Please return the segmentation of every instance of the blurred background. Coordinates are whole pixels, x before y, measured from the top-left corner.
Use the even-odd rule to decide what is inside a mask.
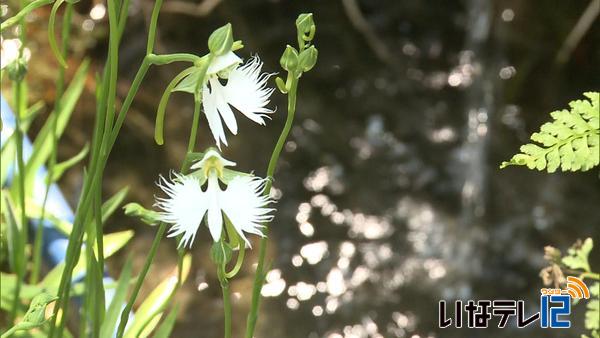
[[[313,12],[317,26],[316,45],[320,51],[317,66],[300,80],[297,118],[276,173],[277,216],[271,226],[268,257],[272,264],[263,293],[264,299],[256,336],[261,338],[424,337],[529,337],[542,334],[541,328],[473,330],[438,329],[438,301],[461,299],[525,299],[530,313],[537,309],[544,246],[551,245],[564,251],[578,238],[591,237],[600,241],[600,191],[597,169],[584,173],[542,174],[519,167],[498,170],[499,163],[510,158],[547,119],[550,111],[565,108],[570,100],[580,99],[584,91],[599,90],[600,32],[597,21],[574,42],[569,36],[585,11],[599,1],[463,1],[355,0],[303,1],[281,0],[166,0],[159,21],[158,53],[205,53],[208,34],[228,21],[234,25],[234,38],[244,40],[243,58],[259,53],[268,72],[279,72],[279,58],[286,44],[295,44],[295,19],[300,12]],[[153,142],[154,115],[163,89],[183,65],[153,67],[134,102],[105,171],[105,197],[129,185],[129,199],[150,207],[159,191],[155,185],[158,175],[179,167],[185,152],[194,101],[190,95],[174,93],[168,106],[164,147]],[[208,252],[211,242],[207,231],[201,231],[194,244],[192,273],[176,300],[181,306],[173,337],[217,337],[222,335],[222,296]],[[279,109],[264,129],[240,117],[239,137],[230,137],[224,156],[237,162],[240,169],[264,175],[268,159],[285,120],[285,97],[275,92],[271,105]],[[85,55],[91,55],[97,72],[107,51],[107,21],[105,5],[100,1],[83,0],[76,5],[70,73]],[[47,43],[46,26],[48,11],[37,11],[30,25],[32,59],[28,76],[32,101],[43,100],[52,108],[57,65]],[[121,48],[119,93],[124,96],[145,52],[146,33],[153,1],[132,0],[131,14]],[[60,145],[59,160],[73,155],[92,137],[94,78],[90,73],[85,92]],[[128,252],[136,254],[134,272],[141,268],[156,230],[121,214],[113,218],[107,232],[133,228],[137,235],[127,249],[109,261],[111,274],[117,277]],[[253,250],[231,288],[234,293],[234,335],[240,335],[245,325],[258,250]],[[148,293],[176,264],[175,240],[164,240],[143,291]],[[72,206],[77,202],[82,182],[82,170],[71,170],[60,183]],[[583,308],[574,307],[571,330],[543,330],[545,337],[573,337],[583,333]],[[199,150],[214,144],[205,120],[200,121]],[[600,254],[592,258],[592,270],[599,271]]]

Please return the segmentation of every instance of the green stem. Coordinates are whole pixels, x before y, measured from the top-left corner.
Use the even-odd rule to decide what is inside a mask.
[[[175,62],[189,62],[194,63],[199,62],[202,58],[192,54],[184,53],[164,54],[158,55],[150,53],[147,56],[151,64],[158,65],[162,65],[169,64]]]
[[[66,68],[67,66],[63,53],[59,49],[56,41],[55,26],[55,20],[58,9],[65,0],[57,0],[52,7],[48,23],[48,39],[49,45],[51,49],[58,61],[61,68]]]
[[[155,124],[155,132],[154,134],[155,142],[160,145],[164,144],[164,122],[166,111],[166,106],[172,91],[179,82],[188,75],[192,73],[195,69],[195,67],[189,67],[184,70],[177,75],[167,86],[159,102]]]
[[[231,326],[231,319],[232,313],[229,287],[229,283],[225,275],[226,275],[225,271],[225,267],[222,263],[218,268],[218,276],[222,290],[224,311],[224,338],[231,338],[232,331]]]
[[[589,272],[585,272],[580,275],[580,277],[583,279],[587,278],[589,279],[600,280],[600,274],[598,273]]]
[[[16,157],[17,155],[18,183],[18,202],[20,206],[20,218],[21,228],[19,232],[19,239],[17,256],[20,258],[16,260],[15,266],[17,277],[13,301],[9,318],[9,322],[13,323],[17,314],[20,300],[21,286],[25,277],[27,260],[25,247],[28,241],[28,226],[26,214],[25,193],[25,167],[23,151],[24,134],[21,124],[21,120],[26,109],[26,99],[23,95],[25,83],[21,77],[14,84],[15,91],[14,96],[14,104],[16,108],[15,115]],[[19,51],[19,58],[23,57],[23,53],[25,46],[25,21],[22,16],[19,22],[20,28],[19,37],[21,44]]]
[[[12,327],[1,335],[0,338],[7,338],[11,336],[18,330],[17,326],[14,326]]]
[[[1,32],[19,22],[28,14],[32,11],[38,8],[43,6],[48,5],[54,2],[54,0],[35,0],[20,10],[17,14],[10,18],[9,18],[0,24],[0,32]]]
[[[27,226],[25,195],[25,167],[23,153],[23,141],[24,137],[21,125],[22,111],[21,112],[22,103],[22,81],[18,80],[14,84],[15,91],[14,98],[16,110],[15,122],[16,150],[18,174],[17,178],[18,200],[20,213],[19,218],[21,226],[18,232],[19,242],[17,246],[19,251],[16,255],[21,258],[16,259],[15,270],[17,277],[15,290],[8,323],[12,323],[16,317],[18,309],[22,282],[25,275],[25,245],[27,242],[26,236],[28,231]]]
[[[76,213],[72,231],[70,235],[64,269],[59,286],[58,293],[59,298],[55,307],[49,334],[52,338],[56,332],[58,338],[62,337],[68,312],[70,288],[73,270],[79,258],[85,227],[85,222],[91,214],[90,208],[92,204],[95,193],[99,187],[100,181],[97,177],[102,175],[110,149],[108,145],[108,132],[112,130],[114,115],[114,106],[116,98],[116,87],[118,60],[119,27],[115,1],[108,1],[109,24],[110,28],[109,43],[109,53],[107,63],[108,70],[105,70],[101,92],[107,103],[100,102],[98,107],[106,108],[98,112],[104,118],[98,118],[94,136],[95,140],[90,163],[90,171],[86,177],[84,187]],[[61,311],[61,318],[57,325],[57,314]],[[103,132],[98,130],[104,127]]]
[[[150,251],[142,269],[137,279],[131,296],[129,300],[121,314],[121,318],[117,332],[116,338],[122,338],[129,318],[129,315],[133,307],[133,305],[138,295],[142,285],[148,272],[156,253],[161,240],[165,232],[167,224],[163,222],[161,222],[158,230],[152,244]]]
[[[198,126],[199,123],[200,111],[201,102],[195,100],[194,105],[193,119],[188,142],[187,153],[189,153],[193,152],[196,142]]]
[[[272,185],[272,180],[277,163],[282,150],[293,124],[296,106],[296,100],[298,84],[298,77],[292,77],[290,89],[288,92],[288,113],[286,122],[271,156],[268,167],[267,174],[268,180],[266,184],[264,194],[269,195]],[[256,323],[258,318],[258,312],[260,304],[260,298],[262,287],[264,283],[265,273],[264,268],[268,241],[267,237],[268,227],[264,231],[265,236],[260,239],[259,256],[253,288],[251,308],[247,320],[246,333],[245,338],[253,338]]]
[[[47,180],[45,193],[41,209],[41,216],[38,222],[34,244],[33,255],[33,265],[30,280],[30,284],[37,284],[39,277],[41,262],[41,252],[44,227],[43,225],[45,218],[46,207],[51,184],[50,180]],[[66,56],[69,42],[71,27],[71,21],[73,9],[73,4],[68,3],[65,10],[62,23],[62,39],[61,54],[63,58]],[[57,132],[58,118],[52,119],[52,139],[53,145],[48,166],[47,178],[53,177],[54,171],[57,161],[57,155],[58,141]],[[62,96],[64,91],[65,79],[65,67],[59,67],[57,79],[55,83],[56,89],[56,100],[54,110],[56,115],[60,111]]]
[[[148,55],[153,53],[154,49],[155,39],[156,41],[157,24],[158,18],[162,4],[163,0],[156,0],[153,9],[149,29],[149,37],[148,35],[146,54]]]

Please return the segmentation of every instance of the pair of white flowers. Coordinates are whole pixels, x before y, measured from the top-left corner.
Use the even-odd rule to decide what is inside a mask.
[[[263,196],[266,180],[254,176],[241,174],[225,180],[223,174],[225,167],[236,164],[225,159],[215,150],[209,150],[204,155],[203,159],[192,165],[191,169],[199,170],[203,175],[183,175],[175,173],[168,178],[160,177],[158,185],[166,194],[167,198],[157,198],[156,204],[161,210],[161,220],[171,225],[168,237],[181,236],[180,246],[191,246],[204,217],[214,242],[222,239],[224,222],[230,222],[238,236],[250,244],[244,233],[250,233],[262,236],[262,224],[271,220],[273,216],[269,215],[274,209],[267,207],[272,201],[267,196]],[[232,52],[214,58],[207,70],[207,80],[202,89],[203,110],[212,134],[218,147],[227,143],[222,120],[234,136],[238,130],[236,119],[232,107],[256,123],[264,125],[266,116],[274,111],[266,107],[273,89],[266,87],[269,74],[261,73],[262,63],[258,57],[254,57],[244,64],[240,58]],[[226,188],[222,191],[220,183],[225,184]]]

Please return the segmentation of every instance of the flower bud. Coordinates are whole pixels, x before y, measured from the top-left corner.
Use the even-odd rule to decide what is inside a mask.
[[[297,70],[296,69],[298,65],[298,53],[295,48],[289,45],[287,45],[285,50],[280,60],[280,64],[283,69],[289,72],[293,72]]]
[[[125,215],[139,218],[143,222],[149,225],[157,225],[160,221],[160,215],[158,212],[146,209],[137,203],[129,203],[123,207]]]
[[[299,65],[300,69],[304,72],[308,71],[314,67],[317,61],[318,53],[317,49],[313,46],[310,46],[309,48],[300,53],[299,58]]]
[[[231,50],[233,45],[233,38],[232,27],[230,22],[214,31],[210,36],[208,40],[208,46],[209,50],[213,55],[217,56],[225,54]]]
[[[222,265],[226,264],[231,260],[232,256],[232,249],[230,245],[222,240],[217,242],[214,242],[211,248],[210,253],[212,261],[217,265]]]
[[[298,33],[299,34],[305,35],[306,34],[310,34],[311,30],[314,30],[315,24],[314,25],[313,14],[311,13],[302,13],[304,14],[300,14],[296,20],[296,25]]]
[[[26,58],[20,57],[22,58],[18,58],[12,62],[7,66],[7,70],[9,75],[9,79],[12,81],[22,81],[27,73],[27,63],[25,59]]]

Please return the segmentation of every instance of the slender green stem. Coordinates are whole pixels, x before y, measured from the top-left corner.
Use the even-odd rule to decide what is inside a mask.
[[[128,302],[122,312],[120,321],[116,336],[118,338],[123,337],[124,331],[129,318],[129,315],[133,307],[135,301],[138,295],[142,285],[149,270],[154,258],[161,240],[164,235],[167,225],[165,222],[161,222],[155,237],[152,243],[148,257],[137,279],[131,296]]]
[[[194,71],[195,67],[189,67],[184,70],[177,75],[173,79],[167,86],[159,102],[155,124],[155,132],[154,136],[156,144],[162,145],[164,142],[164,122],[166,111],[166,106],[172,91],[179,82],[188,75]]]
[[[88,218],[95,194],[101,182],[97,179],[98,175],[102,175],[110,149],[108,145],[108,132],[112,131],[116,94],[116,85],[118,65],[118,59],[119,27],[115,1],[108,1],[109,25],[110,29],[109,42],[109,52],[107,64],[108,69],[105,74],[101,91],[102,97],[106,97],[106,105],[102,102],[97,106],[105,108],[97,113],[104,115],[103,119],[98,118],[95,132],[90,171],[86,177],[83,192],[78,206],[72,231],[69,237],[65,266],[58,289],[58,300],[55,309],[49,334],[52,338],[56,332],[58,338],[62,337],[68,312],[70,288],[73,270],[79,258],[85,227],[85,222]],[[61,315],[60,320],[56,326],[59,310]],[[99,128],[104,128],[102,133],[98,132]]]
[[[0,338],[7,338],[13,335],[18,329],[18,327],[16,326],[14,326],[12,327],[1,335]]]
[[[154,49],[154,46],[156,38],[157,26],[158,18],[162,4],[163,0],[156,0],[153,9],[150,22],[146,53],[147,55],[153,53]]]
[[[24,137],[21,125],[22,111],[21,112],[22,103],[22,81],[19,80],[14,83],[14,98],[16,110],[15,126],[16,144],[16,150],[18,174],[17,186],[19,209],[20,213],[19,218],[21,226],[18,232],[19,243],[16,255],[21,258],[16,260],[15,266],[17,277],[15,291],[9,319],[9,323],[13,323],[17,313],[19,304],[22,282],[25,275],[25,245],[27,242],[26,235],[28,231],[27,226],[25,195],[25,167],[23,153],[23,141]]]
[[[218,276],[222,290],[223,301],[224,311],[224,338],[231,338],[232,331],[231,324],[232,311],[231,306],[229,284],[229,282],[226,277],[225,268],[224,264],[220,264],[217,271],[218,272]]]
[[[190,134],[188,142],[187,153],[189,153],[193,152],[196,142],[198,126],[199,122],[200,112],[201,102],[197,101],[195,101],[194,108],[192,125],[191,127]]]
[[[115,107],[118,66],[118,51],[120,38],[119,33],[117,10],[115,1],[108,1],[109,25],[110,32],[109,37],[109,67],[108,91],[105,121],[105,128],[104,132],[108,133],[114,122]]]
[[[9,18],[0,24],[0,32],[1,32],[19,22],[28,14],[32,11],[40,7],[50,4],[54,2],[54,0],[35,0],[30,3],[19,11],[17,14],[10,18]]]
[[[265,273],[264,268],[268,241],[267,236],[268,227],[264,229],[265,236],[260,239],[259,256],[253,288],[251,308],[247,320],[246,333],[245,338],[253,338],[256,323],[258,318],[258,312],[260,304],[260,298],[262,287],[264,283]],[[268,167],[267,176],[269,179],[266,184],[264,194],[269,195],[272,185],[272,180],[277,163],[282,150],[293,124],[296,106],[296,99],[298,84],[298,77],[292,77],[290,89],[288,93],[288,113],[286,122],[271,156]]]
[[[151,64],[158,65],[162,65],[169,64],[175,62],[189,62],[194,63],[199,62],[202,58],[192,54],[184,53],[174,53],[172,54],[163,54],[159,55],[153,54],[148,54],[147,57]]]
[[[43,224],[45,219],[46,208],[51,182],[47,179],[45,192],[41,210],[41,215],[36,228],[36,233],[33,252],[33,265],[30,280],[30,284],[36,284],[39,279],[42,253],[41,252],[44,228]],[[71,27],[71,21],[73,9],[73,4],[68,3],[65,10],[62,23],[62,37],[61,56],[66,57],[69,42]],[[52,119],[52,139],[53,145],[48,166],[47,178],[53,177],[54,171],[57,161],[57,157],[58,139],[57,134],[58,118]],[[65,67],[59,67],[58,76],[55,83],[56,94],[54,111],[57,115],[61,108],[62,97],[65,85]]]
[[[600,275],[599,273],[589,272],[585,272],[581,274],[580,277],[585,279],[585,278],[597,280],[600,280]]]
[[[52,7],[49,19],[48,26],[48,40],[50,47],[56,58],[62,68],[66,68],[67,66],[63,53],[59,49],[56,41],[55,26],[55,20],[58,9],[65,0],[57,0]]]
[[[25,167],[23,149],[24,136],[21,121],[26,110],[26,99],[23,93],[25,83],[22,77],[19,77],[14,84],[15,125],[16,149],[18,176],[17,188],[18,192],[18,200],[20,213],[19,217],[21,225],[18,237],[19,238],[17,258],[15,266],[17,277],[15,290],[9,318],[9,322],[13,323],[17,314],[20,300],[21,286],[25,277],[27,260],[25,247],[28,240],[28,226],[26,214],[25,193]],[[26,42],[25,39],[25,21],[23,16],[19,21],[20,29],[19,38],[21,42],[21,46],[19,50],[19,59],[23,56],[24,47]]]

